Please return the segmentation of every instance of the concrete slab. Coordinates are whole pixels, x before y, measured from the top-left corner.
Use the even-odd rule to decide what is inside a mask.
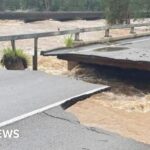
[[[112,45],[102,44],[97,44],[89,46],[86,46],[79,48],[70,49],[70,52],[69,50],[57,51],[56,54],[58,58],[70,61],[78,62],[82,63],[97,64],[102,65],[113,66],[123,68],[129,68],[143,70],[150,71],[150,37],[143,37],[141,38],[132,39],[128,40],[124,40],[113,43],[110,44]],[[51,55],[51,53],[51,52],[45,54],[46,56]],[[55,52],[52,52],[53,56]]]
[[[92,94],[93,93],[101,91],[108,88],[108,86],[92,84],[77,80],[61,76],[50,76],[46,74],[41,72],[25,71],[0,71],[0,123],[0,127],[25,118],[44,111],[46,110],[62,104],[68,101],[79,98],[83,96]]]
[[[9,130],[18,129],[20,136],[18,139],[9,138],[5,139],[4,138],[0,139],[0,149],[5,150],[29,150],[27,149],[34,150],[150,150],[150,145],[148,145],[134,141],[134,140],[122,137],[116,134],[108,132],[102,129],[86,127],[80,124],[76,118],[72,115],[57,107],[42,113],[38,114],[15,123],[0,129],[3,130]]]

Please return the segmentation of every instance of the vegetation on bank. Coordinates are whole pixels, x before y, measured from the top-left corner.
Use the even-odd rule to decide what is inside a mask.
[[[97,11],[101,10],[102,2],[102,0],[0,0],[0,10],[37,10],[41,11],[45,10],[52,11],[86,11]]]
[[[57,11],[99,11],[108,10],[106,11],[114,10],[114,12],[118,12],[118,11],[122,10],[122,13],[127,10],[129,11],[140,12],[140,11],[149,12],[150,8],[150,1],[148,0],[0,0],[0,11],[9,10],[30,10]]]
[[[22,51],[24,50],[19,49],[15,49],[15,50],[8,48],[6,49],[4,49],[3,52],[3,56],[1,60],[1,63],[6,69],[11,70],[23,70],[27,68],[29,64],[29,56]]]
[[[73,35],[69,35],[69,36],[65,38],[64,42],[66,47],[71,48],[74,46],[74,42]]]
[[[148,0],[102,0],[103,2],[104,9],[106,18],[108,22],[108,23],[113,24],[117,24],[128,23],[126,24],[130,23],[130,18],[137,18],[146,17],[150,17],[150,1]]]
[[[129,23],[130,18],[132,17],[136,18],[137,17],[149,17],[150,15],[150,0],[0,0],[0,11],[12,10],[14,11],[19,10],[30,11],[28,10],[37,11],[101,11],[105,12],[105,15],[108,21],[108,23],[112,24]]]

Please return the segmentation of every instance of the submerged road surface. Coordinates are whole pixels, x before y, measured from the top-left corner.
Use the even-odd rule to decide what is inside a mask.
[[[80,98],[83,96],[88,95],[104,90],[108,88],[108,86],[92,84],[77,80],[61,76],[51,76],[41,72],[27,71],[0,71],[0,127],[1,127],[14,122],[25,118],[44,111],[46,110],[62,104],[68,101],[75,99]]]

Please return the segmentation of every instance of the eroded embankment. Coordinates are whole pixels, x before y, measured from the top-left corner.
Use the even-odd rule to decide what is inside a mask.
[[[123,70],[114,68],[83,65],[77,67],[71,71],[70,75],[83,80],[94,83],[101,83],[109,85],[113,88],[109,91],[97,94],[83,101],[79,102],[68,109],[67,111],[74,113],[79,119],[82,123],[89,126],[100,127],[120,134],[123,136],[129,137],[150,144],[150,133],[148,132],[150,129],[150,117],[149,119],[150,111],[150,73],[146,72],[141,72],[134,70]]]
[[[102,94],[98,94],[95,96],[96,100],[99,96],[99,99],[104,100],[106,104],[103,104],[106,106],[107,103],[108,107],[114,107],[119,109],[123,109],[129,111],[133,111],[146,112],[150,111],[150,73],[148,72],[143,72],[135,70],[124,70],[115,68],[107,67],[102,67],[90,65],[81,65],[83,66],[78,66],[78,67],[71,71],[70,75],[72,75],[77,78],[79,78],[88,82],[105,84],[111,86],[111,91],[107,92],[105,92]]]

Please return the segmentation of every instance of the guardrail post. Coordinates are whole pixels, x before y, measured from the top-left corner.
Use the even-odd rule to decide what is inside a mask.
[[[110,37],[110,29],[106,29],[105,32],[105,37]]]
[[[135,29],[136,28],[132,27],[131,26],[130,34],[134,34],[135,32],[134,28]]]
[[[75,33],[75,41],[80,41],[80,33]]]
[[[34,50],[33,63],[33,70],[36,70],[34,71],[38,70],[38,38],[34,38]]]
[[[13,49],[15,51],[16,50],[15,41],[16,40],[11,40],[12,51]]]

